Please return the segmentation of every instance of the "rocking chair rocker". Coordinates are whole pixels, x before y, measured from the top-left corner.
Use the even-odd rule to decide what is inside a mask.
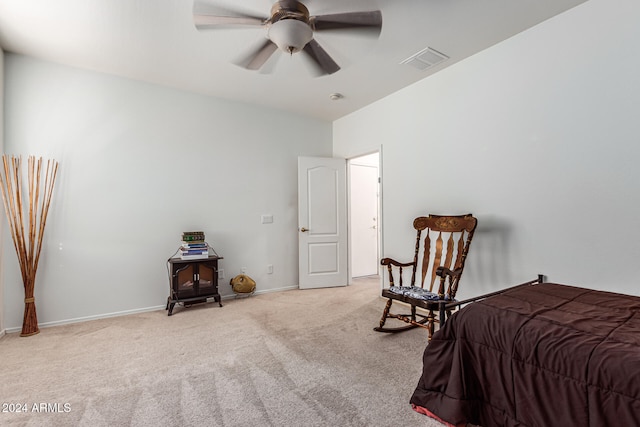
[[[415,249],[413,261],[404,263],[388,258],[383,258],[380,264],[387,267],[390,287],[383,289],[382,296],[388,299],[380,323],[374,330],[381,332],[398,332],[419,327],[427,329],[429,342],[432,337],[436,323],[444,324],[452,309],[456,308],[455,297],[477,221],[470,213],[466,215],[450,216],[430,215],[426,217],[419,217],[414,220],[413,225],[417,232]],[[400,301],[410,305],[411,314],[393,314],[389,311],[394,300]],[[394,318],[409,324],[398,327],[384,327],[388,318]],[[410,286],[403,286],[403,270],[411,268]],[[416,287],[416,274],[419,268],[421,272],[421,281]],[[437,292],[432,292],[438,276],[439,286]],[[426,310],[426,315],[416,312],[416,307]],[[425,281],[428,286],[428,291],[425,287]]]

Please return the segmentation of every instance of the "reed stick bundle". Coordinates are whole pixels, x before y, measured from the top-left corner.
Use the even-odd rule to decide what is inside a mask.
[[[42,170],[42,158],[28,157],[27,191],[23,193],[22,157],[2,155],[3,168],[0,172],[0,182],[5,210],[20,267],[25,293],[25,306],[21,336],[29,336],[39,333],[34,294],[34,289],[37,269],[42,245],[45,226],[58,168],[58,164],[54,159],[47,160],[46,169]],[[28,203],[28,211],[24,211],[26,207],[25,198]]]

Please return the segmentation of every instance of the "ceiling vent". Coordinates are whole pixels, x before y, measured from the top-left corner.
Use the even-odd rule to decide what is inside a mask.
[[[428,47],[406,59],[401,62],[401,64],[407,64],[412,66],[420,70],[425,70],[435,65],[448,59],[449,57],[431,48]]]

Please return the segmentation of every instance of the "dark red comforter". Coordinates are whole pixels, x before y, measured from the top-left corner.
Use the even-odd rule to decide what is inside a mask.
[[[484,426],[593,426],[640,426],[640,298],[556,284],[543,283],[509,290],[504,293],[469,305],[453,315],[440,331],[434,335],[423,356],[423,373],[410,402],[419,409],[424,408],[451,424],[470,423]]]

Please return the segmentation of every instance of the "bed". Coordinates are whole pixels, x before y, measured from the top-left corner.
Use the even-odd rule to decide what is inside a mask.
[[[632,296],[551,283],[521,285],[468,305],[452,315],[443,327],[434,334],[423,355],[423,372],[410,401],[414,410],[453,425],[477,424],[484,427],[499,426],[640,426],[640,298]]]

